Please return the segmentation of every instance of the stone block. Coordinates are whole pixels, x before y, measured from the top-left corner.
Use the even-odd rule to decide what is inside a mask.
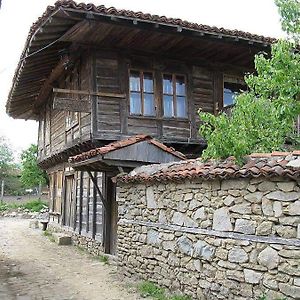
[[[205,241],[200,240],[195,244],[194,245],[193,254],[197,257],[207,260],[211,260],[213,257],[215,252],[215,248],[206,243]]]
[[[293,181],[289,181],[285,182],[277,182],[277,185],[279,189],[285,192],[288,192],[293,191],[295,186],[295,182]]]
[[[157,208],[157,204],[155,200],[155,197],[153,187],[147,187],[146,192],[146,196],[147,208],[152,209],[153,209]]]
[[[241,214],[250,214],[251,212],[251,204],[249,203],[241,203],[243,204],[238,204],[231,207],[230,206],[230,211]]]
[[[198,220],[205,220],[206,218],[205,208],[204,207],[200,207],[202,208],[197,209],[193,215],[193,219],[197,221]]]
[[[162,242],[161,241],[159,237],[159,232],[155,230],[150,229],[147,233],[147,244],[154,245],[158,245]]]
[[[300,287],[291,285],[292,284],[279,283],[279,290],[284,294],[293,298],[294,299],[299,299],[300,297]]]
[[[72,243],[72,241],[71,236],[63,233],[53,233],[53,237],[55,242],[59,245],[71,245]]]
[[[238,247],[233,247],[228,253],[228,258],[229,262],[238,263],[243,263],[248,261],[248,254],[242,248]]]
[[[257,222],[244,219],[237,219],[235,223],[235,226],[234,231],[246,234],[254,234],[255,232],[256,227],[256,223]]]
[[[244,196],[245,200],[246,200],[252,203],[260,203],[262,199],[263,195],[263,193],[261,192],[253,192],[255,193],[250,193]]]
[[[275,191],[266,195],[266,198],[271,200],[275,200],[287,202],[296,200],[300,198],[300,193],[298,192],[287,192],[279,191]]]
[[[216,210],[215,211],[213,215],[213,224],[212,226],[213,230],[224,231],[232,231],[233,229],[233,227],[230,220],[229,209],[224,207]]]
[[[190,256],[192,253],[193,248],[193,244],[191,240],[185,236],[181,236],[177,241],[177,244],[180,251],[185,254]]]
[[[258,190],[263,192],[270,191],[274,191],[276,188],[276,184],[274,182],[268,181],[265,181],[261,182],[258,186]]]
[[[258,263],[266,267],[270,270],[278,267],[279,261],[279,256],[277,251],[272,248],[268,246],[264,249],[264,250],[260,252],[258,256]]]
[[[255,270],[248,269],[244,269],[245,282],[253,284],[258,284],[260,281],[263,275],[262,273],[254,271]]]
[[[282,216],[282,205],[280,201],[274,201],[273,206],[274,216],[277,217],[278,217]]]
[[[223,203],[227,206],[231,206],[235,201],[235,197],[234,197],[230,195],[228,195],[228,197],[227,195],[223,201]]]
[[[270,235],[272,233],[272,229],[273,223],[269,221],[266,221],[262,222],[258,227],[257,225],[256,231],[256,235]]]
[[[300,215],[300,200],[296,201],[295,202],[290,204],[288,207],[288,214],[291,215]]]
[[[263,198],[262,201],[262,210],[264,215],[268,216],[272,216],[274,215],[273,206],[273,202],[266,198]]]
[[[230,189],[239,190],[244,189],[246,188],[248,184],[248,180],[242,179],[230,179],[228,180],[223,180],[221,184],[221,189],[224,190],[232,190]]]

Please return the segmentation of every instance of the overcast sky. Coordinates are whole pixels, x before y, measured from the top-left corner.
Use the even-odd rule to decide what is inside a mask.
[[[113,6],[120,9],[130,9],[136,11],[148,12],[153,14],[184,19],[193,22],[232,29],[237,29],[267,36],[275,37],[279,37],[283,36],[280,26],[277,8],[272,0],[187,0],[183,1],[165,0],[99,0],[89,1],[79,1],[88,3],[91,2],[98,5]],[[0,56],[0,136],[3,135],[7,137],[17,153],[26,148],[32,143],[36,143],[37,139],[37,123],[32,121],[14,120],[8,117],[5,112],[5,105],[11,85],[12,78],[22,51],[30,27],[45,10],[47,5],[51,5],[56,1],[48,0],[2,0],[2,6],[0,12],[0,41],[1,39]]]

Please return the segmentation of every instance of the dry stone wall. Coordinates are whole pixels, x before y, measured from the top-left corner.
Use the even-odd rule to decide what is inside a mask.
[[[142,183],[118,184],[117,199],[119,207],[118,246],[117,251],[119,259],[120,269],[126,276],[135,276],[153,281],[174,291],[180,291],[191,296],[195,299],[257,299],[264,294],[270,299],[300,299],[300,182],[279,178],[273,179],[258,178],[254,179],[241,179],[204,181],[198,180],[177,183],[173,182],[160,183],[156,182],[141,184]]]

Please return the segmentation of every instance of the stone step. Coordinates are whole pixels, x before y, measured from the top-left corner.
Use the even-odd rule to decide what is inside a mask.
[[[55,242],[59,245],[71,245],[72,243],[71,236],[68,235],[63,233],[54,233],[52,234]]]

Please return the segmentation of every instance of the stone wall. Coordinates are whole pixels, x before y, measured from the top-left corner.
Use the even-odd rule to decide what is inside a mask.
[[[117,197],[119,208],[118,243],[117,250],[121,270],[125,275],[153,281],[174,291],[180,291],[191,296],[195,299],[257,299],[264,294],[270,299],[300,299],[300,182],[280,178],[272,179],[261,178],[257,179],[241,179],[205,181],[198,180],[181,182],[118,184]]]
[[[72,240],[72,244],[79,247],[84,249],[91,254],[96,256],[103,255],[104,251],[103,252],[103,247],[101,242],[91,238],[92,237],[81,235],[71,229],[64,227],[63,227],[58,224],[54,222],[52,222],[48,224],[48,230],[52,232],[63,232],[71,236]]]

